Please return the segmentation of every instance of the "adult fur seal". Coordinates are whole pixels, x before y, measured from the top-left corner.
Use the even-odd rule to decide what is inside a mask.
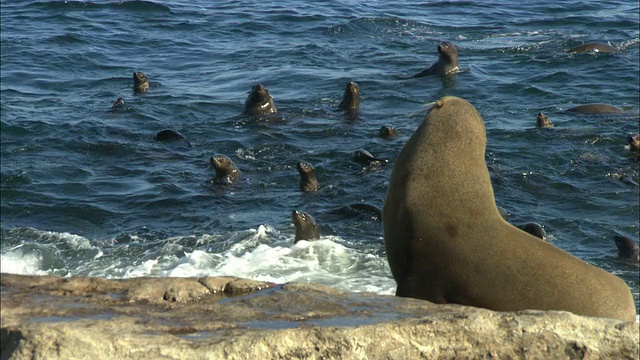
[[[619,256],[626,259],[631,259],[636,261],[640,260],[640,250],[638,244],[629,237],[618,235],[614,235],[614,241],[619,251]]]
[[[320,238],[319,227],[314,218],[310,215],[308,213],[295,210],[292,210],[292,221],[294,225],[296,230],[294,244],[301,240],[312,240]]]
[[[443,42],[438,45],[439,60],[430,67],[412,76],[412,78],[416,78],[434,75],[446,75],[455,73],[459,71],[458,56],[457,49],[453,43],[449,42]]]
[[[437,303],[453,303],[480,307],[498,311],[514,311],[528,309],[568,311],[582,315],[635,321],[635,306],[631,292],[623,280],[603,270],[593,266],[507,223],[500,215],[496,205],[488,169],[485,162],[486,132],[484,122],[475,108],[464,99],[448,96],[437,102],[400,152],[393,167],[383,211],[383,221],[386,252],[392,274],[397,283],[396,295],[422,299]]]
[[[616,53],[620,51],[608,44],[604,43],[592,42],[594,43],[589,43],[573,47],[566,52],[572,53],[595,52]]]
[[[133,81],[134,85],[133,86],[134,92],[138,93],[142,93],[147,92],[148,88],[149,88],[149,84],[147,76],[144,73],[140,72],[134,72],[133,75]]]
[[[245,102],[244,115],[265,115],[274,113],[278,112],[274,104],[273,98],[270,94],[267,88],[260,84],[258,84],[253,86]]]
[[[631,135],[630,133],[627,138],[628,143],[631,151],[639,152],[640,150],[640,134]]]
[[[542,113],[538,113],[538,114],[536,118],[537,123],[537,127],[542,128],[552,128],[553,126],[552,122],[549,120],[548,116]]]
[[[230,184],[238,180],[240,176],[240,172],[238,168],[230,158],[224,155],[217,154],[211,157],[210,162],[214,168],[216,172],[216,180],[221,183]]]
[[[124,106],[125,102],[123,97],[120,97],[112,104],[111,109],[114,110],[115,110],[123,106]]]
[[[319,184],[317,180],[315,172],[315,168],[310,164],[306,162],[299,162],[297,165],[297,169],[301,177],[300,182],[300,190],[304,192],[316,191],[319,187]]]
[[[338,106],[339,109],[345,110],[348,114],[356,117],[359,111],[360,95],[360,90],[358,84],[352,81],[347,83],[345,89],[341,103]]]
[[[600,103],[593,103],[589,104],[580,105],[566,110],[570,112],[583,113],[601,114],[612,113],[620,113],[624,111],[623,109],[611,105]]]

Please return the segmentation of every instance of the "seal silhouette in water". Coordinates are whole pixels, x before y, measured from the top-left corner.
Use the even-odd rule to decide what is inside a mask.
[[[640,134],[637,134],[633,135],[628,135],[627,139],[628,143],[630,146],[630,150],[632,151],[639,152],[640,150]]]
[[[360,94],[360,90],[358,84],[352,81],[352,82],[347,83],[345,89],[341,103],[338,106],[338,108],[346,111],[349,115],[353,116],[357,116],[359,112]]]
[[[354,161],[355,161],[368,167],[369,168],[379,168],[384,164],[388,163],[388,160],[375,158],[369,151],[362,149],[358,149],[354,151]]]
[[[594,103],[592,104],[588,104],[580,105],[566,110],[570,112],[581,113],[602,114],[613,113],[620,113],[624,111],[623,109],[611,105],[599,103]]]
[[[245,102],[244,115],[265,115],[274,113],[278,112],[274,104],[273,98],[270,94],[267,88],[260,84],[258,84],[253,86]]]
[[[549,242],[546,240],[548,240],[546,232],[542,226],[540,224],[531,222],[532,223],[527,223],[523,225],[518,225],[517,227],[528,233],[541,239],[546,242]]]
[[[573,53],[593,52],[616,53],[620,51],[608,44],[603,43],[593,42],[594,43],[589,43],[573,47],[566,52]]]
[[[635,304],[629,288],[623,280],[527,233],[506,222],[497,209],[488,169],[485,161],[486,133],[484,122],[475,108],[464,99],[448,96],[438,101],[405,145],[395,161],[383,210],[383,222],[386,253],[393,276],[397,284],[396,295],[427,300],[436,303],[453,303],[480,307],[498,311],[514,311],[527,309],[568,311],[581,315],[635,321]]]
[[[125,102],[123,97],[120,97],[112,104],[111,109],[114,110],[115,110],[124,106]]]
[[[139,93],[146,93],[149,87],[149,84],[147,76],[144,73],[140,72],[134,72],[133,75],[133,86],[134,92]]]
[[[166,129],[158,132],[154,137],[155,140],[163,142],[164,141],[183,141],[187,146],[191,147],[191,144],[185,136],[179,132],[171,129]]]
[[[626,259],[631,259],[636,261],[640,260],[640,252],[638,244],[629,237],[618,235],[614,235],[614,241],[619,252],[619,256]]]
[[[456,46],[450,42],[443,42],[438,45],[439,60],[428,68],[412,76],[412,78],[416,78],[434,75],[447,75],[459,72],[458,55]]]
[[[396,136],[397,135],[397,131],[395,127],[391,125],[384,125],[380,128],[379,132],[379,136],[383,138],[391,138]]]
[[[552,122],[549,120],[548,116],[542,113],[538,113],[536,120],[537,120],[537,127],[542,128],[552,128],[553,126]]]
[[[230,158],[224,155],[217,154],[211,157],[210,162],[214,168],[216,172],[216,178],[217,182],[226,184],[230,184],[238,180],[240,176],[240,172],[238,168]]]
[[[297,165],[297,169],[301,177],[300,182],[300,190],[304,192],[316,191],[319,187],[319,184],[317,180],[315,172],[315,168],[310,164],[306,162],[299,162]]]
[[[301,212],[293,209],[292,214],[292,221],[296,229],[295,236],[294,244],[301,240],[312,240],[320,238],[319,227],[315,220],[312,216],[305,212]]]

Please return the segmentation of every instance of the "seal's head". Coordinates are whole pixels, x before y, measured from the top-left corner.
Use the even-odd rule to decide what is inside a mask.
[[[392,125],[384,125],[380,128],[379,132],[379,136],[385,138],[391,138],[396,136],[397,132],[396,128]]]
[[[614,238],[615,244],[619,251],[619,256],[623,258],[629,259],[633,259],[637,260],[639,256],[639,247],[637,243],[630,238],[625,236],[615,235]]]
[[[253,86],[245,102],[245,108],[244,113],[248,115],[252,115],[269,114],[275,113],[277,110],[274,105],[273,98],[270,94],[267,88],[260,84],[258,84]]]
[[[148,78],[147,77],[144,73],[140,72],[135,72],[133,73],[134,91],[137,92],[145,92],[148,90],[149,86]]]
[[[319,186],[315,173],[315,168],[310,164],[306,162],[299,162],[297,165],[297,169],[301,177],[300,184],[300,190],[305,192],[312,191],[316,191]]]
[[[536,120],[537,120],[537,127],[544,128],[549,128],[553,127],[553,125],[551,121],[549,120],[548,116],[542,113],[538,113]]]
[[[211,157],[210,162],[214,168],[216,172],[216,178],[221,181],[225,183],[231,183],[237,180],[240,175],[240,171],[230,158],[226,157],[228,156],[218,154]]]
[[[319,231],[319,227],[314,218],[310,215],[308,213],[295,210],[292,210],[292,221],[296,229],[294,244],[301,240],[308,240],[319,239],[320,236]]]
[[[358,84],[352,81],[348,83],[347,82],[342,100],[338,107],[341,109],[349,111],[354,112],[358,111],[359,107],[360,94],[360,90]]]
[[[440,55],[440,59],[449,63],[455,63],[457,67],[458,59],[458,54],[456,46],[450,42],[446,41],[439,44],[437,49]]]

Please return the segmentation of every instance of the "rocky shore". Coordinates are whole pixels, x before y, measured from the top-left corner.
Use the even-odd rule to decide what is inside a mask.
[[[495,312],[477,308],[453,305],[437,305],[424,301],[367,293],[347,293],[317,284],[276,284],[226,277],[182,278],[138,278],[118,280],[1,274],[1,359],[355,359],[638,359],[639,324],[609,319],[582,317],[566,312],[521,311],[517,312]]]

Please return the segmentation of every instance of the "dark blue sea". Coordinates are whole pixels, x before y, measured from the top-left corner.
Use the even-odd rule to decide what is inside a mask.
[[[427,112],[430,103],[447,94],[465,98],[477,108],[487,125],[487,160],[498,205],[509,211],[511,223],[537,222],[544,226],[553,244],[626,280],[638,304],[639,263],[618,257],[613,235],[639,238],[639,163],[631,158],[626,135],[639,132],[639,6],[637,0],[599,1],[317,1],[63,1],[1,0],[1,258],[2,272],[107,277],[227,275],[278,282],[317,282],[345,290],[393,294],[395,287],[386,259],[380,221],[368,212],[343,211],[342,207],[359,202],[382,207],[394,159]],[[449,40],[458,47],[461,72],[450,78],[430,77],[407,79],[437,61],[437,44]],[[247,92],[259,82],[269,89],[279,113],[274,117],[242,117]],[[290,215],[293,209],[309,212],[321,226],[321,240],[293,244],[294,230]],[[231,185],[214,184],[209,158],[216,153],[229,156],[242,171],[243,180]],[[358,82],[362,94],[359,118],[349,117],[337,109],[348,81]],[[296,165],[301,160],[314,164],[321,187],[318,192],[301,193]],[[583,115],[565,111],[575,105],[598,102],[622,107],[626,112],[609,115]],[[619,48],[619,53],[568,54],[565,49],[595,40]],[[390,162],[378,170],[368,169],[353,160],[353,151],[362,148]],[[154,135],[165,128],[180,131],[192,143],[154,141]],[[133,93],[132,72],[143,71],[151,80],[147,94]],[[378,128],[391,123],[399,130],[397,138],[378,138]],[[551,129],[536,128],[536,113],[546,113],[555,126]],[[126,105],[112,112],[111,104],[122,96]]]

